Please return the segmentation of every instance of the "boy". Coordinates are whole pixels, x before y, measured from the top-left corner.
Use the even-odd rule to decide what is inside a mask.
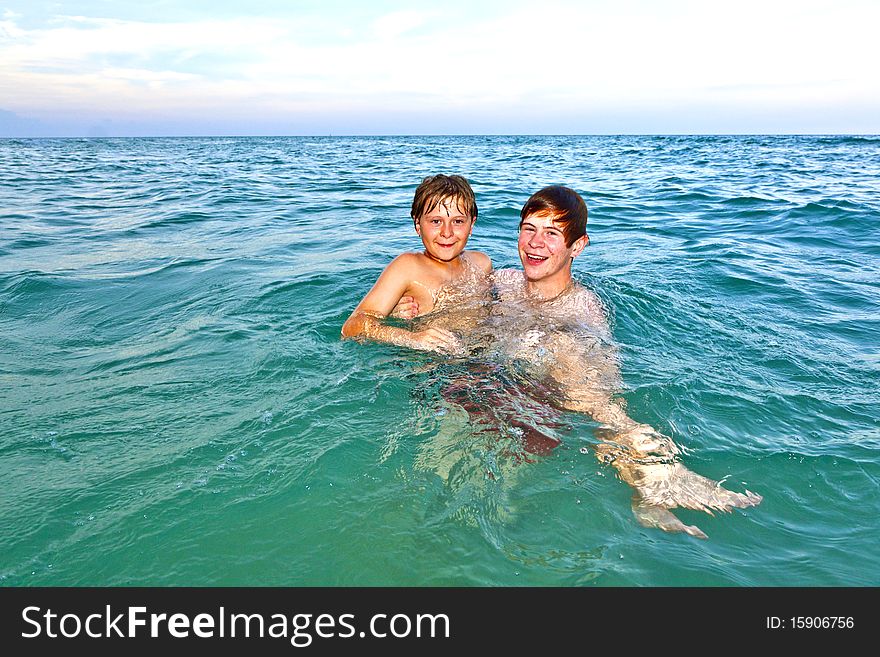
[[[416,314],[424,314],[447,307],[457,301],[455,293],[484,283],[492,268],[490,258],[481,252],[464,250],[476,220],[478,211],[473,190],[463,177],[438,174],[424,179],[415,192],[411,213],[416,231],[425,247],[423,253],[403,253],[391,262],[342,327],[342,338],[366,338],[416,349],[455,352],[461,347],[452,331],[434,327],[416,331],[387,325],[383,321],[402,299],[416,309]]]

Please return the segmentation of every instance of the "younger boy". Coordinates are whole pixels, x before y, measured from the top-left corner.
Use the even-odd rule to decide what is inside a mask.
[[[490,258],[481,252],[464,250],[473,228],[478,212],[473,190],[463,177],[438,174],[424,179],[415,192],[411,213],[416,231],[425,247],[422,253],[403,253],[391,262],[342,327],[342,337],[347,338],[366,338],[417,349],[455,352],[460,346],[453,332],[440,328],[429,328],[418,331],[387,325],[383,321],[403,297],[420,315],[444,308],[455,295],[450,292],[483,282],[492,270]]]

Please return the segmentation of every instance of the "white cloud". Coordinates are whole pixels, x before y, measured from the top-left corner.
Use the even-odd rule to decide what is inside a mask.
[[[3,49],[9,66],[41,65],[70,65],[74,73],[76,65],[87,64],[89,58],[98,55],[129,54],[143,56],[171,51],[193,51],[202,50],[217,55],[228,49],[257,46],[284,36],[287,32],[268,19],[208,20],[192,23],[149,23],[107,19],[91,19],[80,17],[63,17],[65,23],[74,23],[59,27],[26,32],[19,30],[15,43]]]
[[[133,114],[151,112],[196,115],[207,110],[237,116],[283,115],[305,109],[375,113],[385,108],[438,114],[445,111],[550,114],[602,109],[703,104],[764,105],[778,109],[814,103],[880,102],[880,81],[874,67],[873,26],[880,22],[880,3],[777,2],[745,1],[720,8],[710,3],[672,2],[659,7],[650,3],[566,3],[517,6],[479,20],[441,20],[440,13],[405,11],[386,14],[362,27],[348,24],[341,17],[301,20],[260,17],[157,23],[64,16],[48,29],[23,30],[10,15],[0,25],[0,88],[5,109],[38,117],[60,107],[86,112]]]
[[[17,16],[7,11],[4,15],[4,20],[0,22],[0,45],[4,42],[9,42],[22,39],[26,36],[26,32],[17,26],[13,19]]]
[[[372,31],[379,39],[391,39],[402,35],[426,24],[428,21],[437,16],[437,12],[401,11],[397,11],[380,17],[372,22]]]

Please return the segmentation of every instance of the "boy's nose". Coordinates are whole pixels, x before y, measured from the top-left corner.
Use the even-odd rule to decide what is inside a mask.
[[[441,229],[441,236],[448,237],[453,236],[454,232],[451,223],[443,223]]]

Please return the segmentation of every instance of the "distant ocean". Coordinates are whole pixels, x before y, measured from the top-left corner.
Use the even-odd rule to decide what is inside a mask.
[[[880,136],[722,136],[492,137],[0,139],[0,586],[62,585],[880,586]],[[497,454],[444,414],[429,356],[387,346],[339,341],[340,326],[394,254],[421,248],[408,215],[414,188],[426,174],[460,173],[472,182],[481,212],[469,247],[487,252],[497,267],[518,266],[515,243],[519,209],[531,193],[552,182],[572,186],[587,198],[592,245],[575,262],[575,275],[605,302],[620,351],[624,401],[630,416],[659,428],[684,448],[683,463],[698,473],[765,496],[760,506],[730,514],[676,513],[708,534],[708,541],[641,527],[631,513],[629,487],[584,447],[596,441],[594,423],[570,413],[557,450],[489,478]]]

